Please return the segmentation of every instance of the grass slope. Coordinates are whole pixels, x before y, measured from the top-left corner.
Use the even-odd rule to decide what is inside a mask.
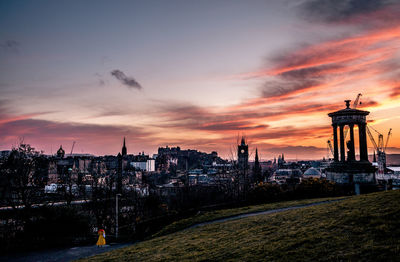
[[[153,237],[161,236],[179,231],[187,228],[193,225],[201,223],[234,216],[244,214],[282,208],[294,206],[298,206],[317,202],[340,199],[342,199],[345,197],[333,197],[329,198],[322,198],[308,199],[288,201],[248,206],[238,208],[224,209],[211,211],[201,212],[195,216],[190,217],[185,219],[182,219],[172,223],[153,235]]]
[[[229,261],[235,260],[246,261],[365,261],[399,261],[400,249],[400,191],[390,191],[352,197],[343,201],[273,214],[256,216],[222,223],[218,223],[179,232],[145,241],[129,247],[89,258],[82,261],[131,261],[198,260]]]

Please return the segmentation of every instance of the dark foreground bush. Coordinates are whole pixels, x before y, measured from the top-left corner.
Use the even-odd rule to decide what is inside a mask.
[[[285,200],[289,200],[313,198],[331,197],[349,195],[353,195],[353,187],[348,185],[339,185],[325,179],[313,178],[303,179],[300,184],[294,185],[281,185],[270,183],[259,183],[252,189],[250,191],[247,198],[249,203],[266,203]]]
[[[277,184],[265,183],[259,183],[250,191],[248,197],[248,201],[251,203],[257,203],[272,202],[281,200],[284,196],[284,192],[281,186]]]
[[[91,232],[93,219],[86,213],[74,207],[40,207],[42,208],[33,209],[27,214],[24,210],[14,211],[15,216],[9,218],[6,227],[2,228],[0,243],[2,251],[12,251],[33,250],[78,244],[82,243],[93,242],[96,236]],[[29,217],[26,219],[23,217]]]

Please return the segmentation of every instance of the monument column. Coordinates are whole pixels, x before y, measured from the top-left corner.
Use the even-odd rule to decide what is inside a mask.
[[[333,137],[334,141],[333,139],[334,145],[334,161],[337,162],[339,161],[338,143],[337,126],[337,124],[333,124],[332,127],[333,125]]]
[[[341,162],[345,162],[345,155],[344,138],[344,125],[339,125],[340,131],[340,156]]]
[[[350,139],[351,143],[350,141],[351,149],[348,151],[350,152],[349,159],[351,160],[355,160],[355,150],[354,133],[354,124],[351,124],[349,125],[350,129]]]
[[[363,160],[368,161],[367,143],[366,134],[366,123],[360,123],[359,125],[358,123],[359,129],[359,137],[360,155],[360,160]]]

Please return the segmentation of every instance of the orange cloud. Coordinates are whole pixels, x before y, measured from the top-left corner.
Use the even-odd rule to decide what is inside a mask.
[[[13,116],[3,116],[2,120],[1,118],[0,121],[0,125],[1,125],[12,122],[22,120],[29,119],[40,115],[42,114],[37,113],[35,114],[28,114]]]
[[[48,141],[50,145],[60,141],[69,142],[76,139],[81,139],[78,144],[84,145],[86,150],[99,153],[119,152],[121,136],[128,136],[134,144],[140,145],[138,149],[153,150],[160,145],[177,145],[209,151],[216,150],[224,154],[235,141],[238,134],[245,133],[254,145],[265,152],[276,152],[280,150],[286,150],[300,154],[306,151],[310,154],[324,154],[326,139],[330,137],[332,132],[327,114],[343,107],[342,99],[355,97],[360,92],[372,95],[364,95],[360,106],[368,109],[380,106],[384,101],[379,97],[396,98],[400,97],[400,88],[398,80],[398,52],[400,48],[400,27],[394,11],[399,9],[395,8],[361,14],[341,20],[327,26],[347,23],[357,27],[357,32],[351,35],[313,44],[272,58],[268,67],[256,71],[234,76],[240,79],[259,78],[265,81],[259,88],[259,93],[254,97],[232,106],[211,108],[182,103],[171,103],[160,106],[147,114],[155,121],[147,126],[137,127],[89,125],[46,121],[32,119],[36,114],[0,116],[0,123],[3,131],[0,143],[6,144],[17,136],[27,136],[38,141]],[[288,118],[292,121],[289,125],[283,121]],[[305,141],[313,145],[304,145]]]

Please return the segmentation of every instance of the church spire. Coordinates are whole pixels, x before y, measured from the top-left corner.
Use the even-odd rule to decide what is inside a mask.
[[[258,163],[259,161],[258,153],[258,149],[256,147],[255,158],[255,163]]]
[[[127,154],[127,150],[125,141],[125,137],[124,136],[122,151],[122,156],[126,156]]]
[[[242,136],[241,143],[242,146],[246,145],[244,136]]]
[[[263,181],[262,173],[262,169],[259,161],[258,150],[256,147],[255,158],[253,172],[253,178],[256,183]]]

